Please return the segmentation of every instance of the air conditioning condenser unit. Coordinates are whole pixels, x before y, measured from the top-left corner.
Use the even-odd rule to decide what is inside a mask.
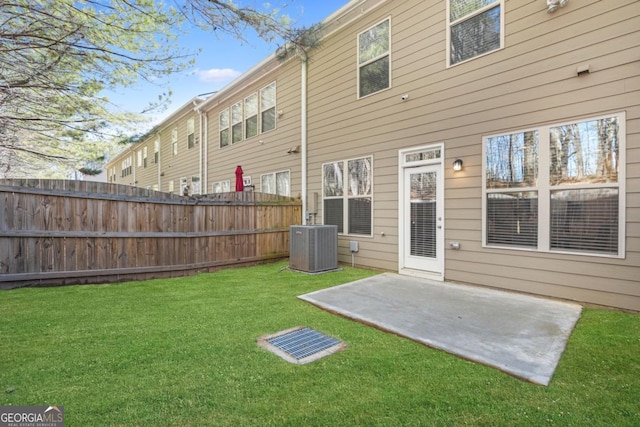
[[[333,225],[298,225],[290,227],[290,269],[311,273],[315,273],[330,270],[338,269],[337,241],[337,226]]]

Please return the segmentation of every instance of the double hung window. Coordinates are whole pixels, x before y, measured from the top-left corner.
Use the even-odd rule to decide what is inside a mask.
[[[447,14],[448,30],[447,34],[448,44],[448,64],[453,65],[498,49],[503,46],[504,33],[503,14],[503,0],[448,0],[448,9]]]
[[[232,144],[238,143],[243,140],[243,105],[242,101],[241,101],[231,106],[231,115],[232,125],[231,129],[232,137]]]
[[[193,148],[195,145],[195,121],[193,117],[188,119],[187,124],[187,145],[189,149]]]
[[[358,85],[359,87],[358,96],[363,97],[381,91],[390,87],[390,19],[386,19],[380,23],[359,34],[358,39]]]
[[[220,147],[224,147],[230,145],[230,129],[229,110],[225,109],[220,113],[219,118],[219,131]]]
[[[245,99],[245,136],[247,139],[256,136],[258,133],[258,94],[254,93]]]
[[[173,128],[171,136],[172,144],[172,151],[173,155],[177,155],[178,153],[178,131],[177,127]]]
[[[274,82],[260,90],[261,131],[262,132],[266,132],[275,129],[276,125],[276,83]]]

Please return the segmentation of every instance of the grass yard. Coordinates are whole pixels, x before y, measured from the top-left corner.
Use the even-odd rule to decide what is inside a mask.
[[[416,426],[423,425],[524,426],[539,425],[586,426],[640,426],[640,315],[611,310],[585,308],[549,388],[531,384],[497,371],[328,313],[295,298],[299,295],[372,275],[371,271],[345,267],[344,271],[312,276],[282,270],[287,264],[277,263],[190,277],[111,285],[24,289],[0,292],[0,405],[64,405],[66,426],[316,426]],[[307,365],[292,365],[256,345],[257,337],[299,325],[308,326],[347,342],[348,349]]]

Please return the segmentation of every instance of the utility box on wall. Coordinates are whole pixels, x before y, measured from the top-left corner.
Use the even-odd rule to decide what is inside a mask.
[[[312,273],[338,269],[337,240],[337,226],[333,225],[296,225],[290,227],[290,268],[296,270]]]

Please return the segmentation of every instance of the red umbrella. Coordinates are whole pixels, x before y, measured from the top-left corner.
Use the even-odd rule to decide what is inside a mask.
[[[238,165],[235,172],[236,178],[236,192],[243,192],[244,190],[243,173],[242,166]]]

